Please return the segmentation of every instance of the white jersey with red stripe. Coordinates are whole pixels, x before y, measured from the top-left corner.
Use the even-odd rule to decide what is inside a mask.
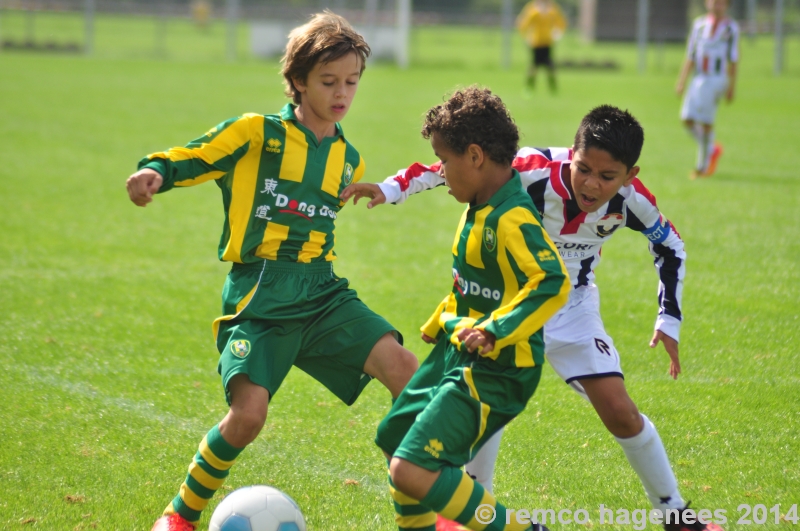
[[[696,73],[700,75],[727,75],[727,68],[728,62],[737,63],[739,59],[739,27],[736,21],[729,18],[716,19],[710,14],[695,18],[687,46],[687,58],[695,63]]]
[[[656,328],[678,341],[681,318],[682,285],[685,272],[685,259],[684,244],[674,226],[661,215],[654,197],[637,177],[631,185],[622,187],[612,199],[595,212],[588,213],[581,211],[562,179],[562,166],[570,164],[572,152],[569,148],[541,149],[526,147],[519,150],[512,164],[520,174],[522,182],[542,218],[543,226],[557,247],[568,270],[574,289],[593,285],[595,267],[599,264],[602,245],[622,226],[640,232],[647,237],[649,246],[660,281],[658,290],[659,310]],[[429,166],[417,163],[389,178],[379,185],[388,203],[403,203],[409,195],[445,184],[438,162]]]

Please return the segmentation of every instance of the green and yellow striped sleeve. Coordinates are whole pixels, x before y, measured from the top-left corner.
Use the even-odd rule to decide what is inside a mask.
[[[160,173],[165,179],[158,193],[167,191],[176,186],[181,187],[191,186],[219,178],[229,172],[250,149],[260,150],[263,143],[264,116],[255,114],[245,115],[225,121],[183,147],[176,147],[164,152],[150,154],[139,162],[139,169],[150,168]]]
[[[505,302],[474,328],[492,333],[497,338],[493,352],[497,353],[503,348],[526,340],[535,333],[566,303],[571,287],[567,271],[553,243],[531,211],[521,207],[516,207],[503,214],[498,223],[498,261],[504,277],[515,277],[522,287],[511,300]]]

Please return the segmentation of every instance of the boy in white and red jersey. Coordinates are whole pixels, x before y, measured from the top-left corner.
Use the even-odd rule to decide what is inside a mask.
[[[676,86],[676,91],[679,95],[683,94],[689,74],[694,70],[694,76],[686,92],[681,110],[681,118],[690,134],[694,137],[698,145],[698,153],[695,168],[690,175],[692,179],[711,176],[715,172],[718,160],[722,153],[722,146],[716,142],[713,126],[719,100],[724,96],[729,103],[733,100],[739,50],[739,28],[737,22],[726,16],[729,0],[705,0],[708,13],[695,19],[687,45],[687,55]]]
[[[573,148],[520,149],[512,164],[542,218],[544,227],[557,247],[568,270],[573,288],[568,302],[544,327],[545,350],[548,361],[565,382],[592,404],[606,427],[615,437],[641,481],[654,508],[662,511],[665,528],[669,530],[696,529],[719,529],[715,524],[685,523],[686,508],[661,440],[652,422],[640,412],[626,391],[618,353],[610,336],[606,333],[599,311],[599,292],[593,281],[601,247],[621,226],[641,232],[647,239],[659,278],[659,310],[650,347],[662,342],[670,358],[669,374],[676,379],[680,371],[678,340],[682,316],[680,308],[685,259],[684,244],[674,226],[662,216],[652,195],[637,177],[640,168],[635,165],[641,152],[644,136],[641,126],[632,115],[615,107],[604,105],[594,109],[584,117],[576,134]],[[402,203],[409,195],[444,184],[439,163],[428,166],[417,163],[378,184],[358,183],[343,190],[342,199],[370,197],[369,208],[385,202]],[[496,434],[465,468],[490,491],[500,435]],[[449,529],[443,521],[437,529]],[[432,340],[423,333],[423,341]]]

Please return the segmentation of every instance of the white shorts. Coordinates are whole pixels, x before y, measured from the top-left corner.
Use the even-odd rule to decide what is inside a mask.
[[[595,284],[571,290],[567,304],[544,326],[545,351],[548,363],[553,367],[557,374],[582,395],[586,394],[578,380],[611,376],[623,377],[619,355],[610,336],[606,332],[600,315],[599,292]]]
[[[724,95],[728,87],[728,77],[724,75],[695,75],[688,88],[684,98],[681,110],[681,120],[692,120],[702,124],[713,125],[719,101]]]

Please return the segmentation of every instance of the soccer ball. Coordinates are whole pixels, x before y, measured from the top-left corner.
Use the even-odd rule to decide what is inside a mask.
[[[281,491],[272,487],[260,485],[239,488],[223,499],[214,511],[209,524],[209,531],[306,531],[306,526],[304,518],[297,504],[287,495]]]

